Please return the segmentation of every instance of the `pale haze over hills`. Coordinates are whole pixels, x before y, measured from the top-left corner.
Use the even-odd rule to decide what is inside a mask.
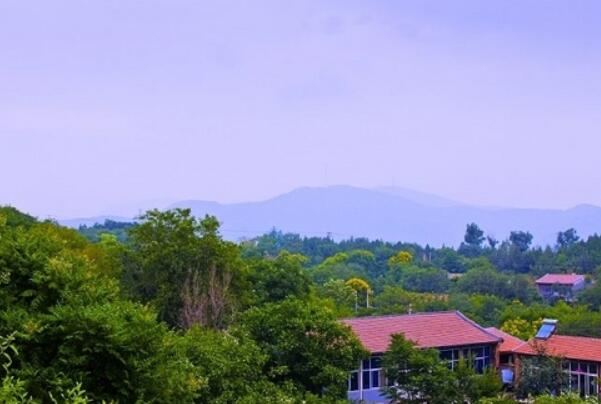
[[[568,210],[550,209],[526,209],[473,206],[435,195],[394,187],[367,189],[349,186],[331,186],[327,187],[300,188],[264,201],[227,204],[210,201],[190,200],[177,202],[161,208],[191,208],[195,215],[215,214],[222,222],[222,232],[225,237],[234,240],[256,236],[276,228],[283,231],[318,236],[330,234],[333,238],[366,237],[391,241],[416,242],[436,246],[447,245],[456,246],[461,242],[466,224],[472,222],[479,224],[484,231],[498,240],[505,240],[512,230],[530,231],[534,236],[534,242],[539,245],[554,244],[557,232],[572,227],[576,228],[582,237],[601,231],[601,208],[590,205],[580,205]],[[103,221],[105,217],[61,221],[67,225],[92,224],[97,221]]]
[[[441,1],[437,0],[375,1],[342,0],[234,1],[146,0],[142,2],[57,0],[51,1],[2,1],[0,7],[0,129],[1,171],[0,201],[40,216],[66,218],[125,213],[111,208],[110,203],[132,204],[156,198],[216,200],[229,203],[263,200],[301,186],[348,184],[364,188],[393,184],[434,193],[471,204],[563,209],[582,203],[601,205],[601,172],[598,168],[601,119],[601,2],[474,0]]]

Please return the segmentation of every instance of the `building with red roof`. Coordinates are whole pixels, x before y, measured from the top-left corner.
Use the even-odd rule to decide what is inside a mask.
[[[512,371],[519,383],[520,370],[523,365],[524,358],[545,355],[560,358],[564,361],[563,369],[569,376],[571,390],[583,396],[598,396],[600,392],[598,381],[601,376],[601,339],[595,338],[561,335],[555,334],[557,324],[557,320],[545,319],[536,336],[526,343],[502,331],[490,328],[489,331],[503,338],[503,342],[499,347],[500,360],[498,365],[505,382],[505,374]]]
[[[558,320],[545,319],[535,338],[526,342],[494,327],[484,328],[457,311],[351,318],[340,321],[351,328],[362,344],[371,354],[370,358],[362,361],[357,369],[350,373],[348,388],[349,401],[369,403],[387,403],[382,388],[386,383],[381,364],[381,357],[389,348],[393,334],[401,334],[420,348],[429,348],[438,350],[442,359],[448,362],[449,368],[454,368],[461,359],[468,358],[474,360],[474,368],[480,372],[489,367],[494,367],[499,370],[504,384],[512,385],[519,381],[520,371],[525,358],[544,354],[562,358],[564,362],[563,371],[570,375],[570,389],[584,396],[598,396],[600,392],[598,381],[601,377],[601,339],[560,335],[555,334]]]
[[[458,311],[440,312],[353,318],[341,320],[344,324],[348,325],[364,346],[371,354],[370,358],[363,361],[357,370],[352,371],[349,378],[348,397],[351,401],[360,401],[370,403],[387,402],[381,390],[385,383],[381,365],[381,356],[388,350],[393,334],[403,334],[405,338],[412,341],[420,348],[431,348],[439,350],[441,358],[448,361],[449,367],[454,368],[461,359],[469,357],[474,360],[474,368],[481,372],[488,367],[497,365],[499,345],[503,343],[503,338],[498,336],[477,324]]]
[[[523,358],[528,356],[547,355],[564,359],[563,367],[564,371],[569,374],[570,386],[570,390],[580,394],[582,396],[599,396],[600,391],[598,382],[601,377],[601,339],[595,338],[561,335],[551,335],[547,338],[535,338],[514,349],[519,358]]]
[[[387,351],[392,335],[402,333],[406,339],[413,341],[420,348],[439,348],[456,346],[484,344],[498,344],[501,339],[469,319],[458,311],[439,312],[352,318],[341,321],[350,327],[366,349],[372,353],[383,353]]]
[[[573,274],[547,274],[536,280],[536,284],[540,295],[544,299],[548,301],[554,301],[560,299],[568,301],[574,301],[577,293],[586,287],[586,282],[585,275]]]

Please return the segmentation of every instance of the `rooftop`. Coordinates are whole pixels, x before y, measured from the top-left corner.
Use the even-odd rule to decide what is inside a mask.
[[[536,280],[536,284],[553,284],[572,285],[579,282],[584,281],[585,279],[584,275],[572,274],[547,274],[542,277]]]
[[[392,334],[403,334],[405,338],[412,341],[421,348],[436,348],[482,344],[491,344],[501,342],[501,339],[477,324],[470,320],[457,310],[449,312],[439,312],[384,316],[378,316],[355,318],[341,320],[344,324],[348,325],[357,336],[365,348],[373,353],[380,353],[388,351]]]
[[[597,338],[582,337],[559,335],[552,335],[546,340],[540,340],[534,339],[514,349],[515,353],[530,355],[536,355],[541,352],[545,352],[547,355],[563,357],[569,359],[584,360],[586,361],[601,362],[601,339]]]
[[[503,341],[499,347],[499,353],[508,353],[512,352],[512,351],[525,343],[526,342],[505,332],[497,328],[493,327],[490,327],[485,330],[498,337],[503,339]]]

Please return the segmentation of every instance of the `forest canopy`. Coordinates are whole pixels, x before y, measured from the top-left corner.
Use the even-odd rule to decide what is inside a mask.
[[[222,239],[216,217],[195,218],[188,209],[146,212],[136,224],[108,223],[72,230],[50,221],[39,221],[10,207],[0,209],[0,402],[62,402],[255,403],[344,402],[348,375],[367,354],[351,331],[337,320],[343,317],[423,311],[459,310],[483,326],[496,326],[522,338],[530,338],[543,317],[557,318],[561,333],[601,337],[601,293],[598,282],[581,294],[577,304],[541,301],[534,286],[534,279],[545,272],[579,272],[587,275],[589,282],[598,279],[601,262],[601,237],[594,235],[582,241],[572,229],[558,233],[556,246],[532,247],[528,231],[513,231],[504,242],[490,241],[475,223],[467,225],[464,243],[456,249],[355,238],[341,241],[276,232],[236,243]],[[425,361],[444,377],[449,377],[429,354],[411,359]],[[397,357],[411,353],[410,347],[399,339]]]

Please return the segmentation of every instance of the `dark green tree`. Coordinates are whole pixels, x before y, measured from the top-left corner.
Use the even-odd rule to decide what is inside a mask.
[[[557,236],[557,246],[560,248],[565,248],[569,247],[573,245],[579,241],[579,237],[576,230],[573,228],[563,231],[559,232]]]
[[[288,297],[295,297],[301,299],[305,299],[308,297],[312,283],[305,271],[304,266],[308,259],[300,254],[291,254],[286,251],[282,251],[275,259],[260,259],[251,261],[250,266],[250,270],[249,281],[254,291],[258,303],[281,301]]]
[[[455,380],[452,371],[440,360],[438,351],[430,349],[417,349],[411,341],[406,340],[402,334],[397,334],[392,336],[391,344],[383,359],[383,366],[390,385],[386,390],[387,395],[392,403],[410,403],[421,404],[425,402],[433,404],[453,403],[457,400],[457,391],[454,387]]]
[[[28,397],[41,402],[52,402],[52,397],[62,402],[84,391],[89,400],[131,402],[143,401],[174,402],[192,402],[203,388],[203,377],[186,359],[170,349],[172,340],[178,337],[155,319],[156,315],[151,309],[122,299],[117,280],[111,276],[114,272],[101,244],[93,245],[75,231],[46,222],[28,226],[8,227],[5,222],[0,224],[0,335],[14,335],[13,344],[18,354],[12,362],[10,377],[19,382]]]
[[[163,212],[156,210],[149,211],[141,217],[142,222],[130,231],[130,250],[124,259],[124,283],[132,296],[144,303],[150,303],[158,311],[160,318],[172,326],[186,328],[194,324],[198,324],[214,328],[223,328],[229,323],[235,310],[244,300],[247,269],[240,255],[239,247],[233,243],[224,241],[218,233],[219,223],[215,217],[207,216],[200,221],[193,217],[189,209],[176,209]]]
[[[25,227],[29,227],[37,222],[36,218],[30,215],[24,213],[11,206],[0,206],[0,220],[4,221],[7,226],[14,227],[22,226]]]
[[[332,312],[325,308],[321,302],[313,302],[294,299],[288,299],[278,303],[270,303],[263,306],[251,309],[242,315],[239,328],[253,339],[268,357],[263,369],[271,380],[279,385],[292,383],[298,388],[320,396],[343,398],[346,392],[348,372],[356,368],[359,362],[366,354],[351,330],[337,321]]]
[[[477,247],[481,247],[481,246],[485,239],[484,232],[480,229],[478,225],[474,223],[466,225],[466,232],[464,238],[465,243],[471,246]]]
[[[546,394],[551,394],[555,395],[561,392],[562,387],[568,384],[568,376],[563,369],[563,359],[549,356],[541,349],[536,356],[525,357],[521,360],[520,375],[519,383],[517,387],[517,392],[520,397],[535,396]]]
[[[482,244],[485,240],[484,233],[479,227],[476,223],[471,223],[466,226],[466,230],[464,238],[464,242],[462,242],[458,250],[460,254],[471,257],[477,256],[481,252],[482,248]]]
[[[533,239],[532,233],[521,231],[511,231],[509,239],[512,245],[516,247],[520,252],[524,253],[529,249]]]

